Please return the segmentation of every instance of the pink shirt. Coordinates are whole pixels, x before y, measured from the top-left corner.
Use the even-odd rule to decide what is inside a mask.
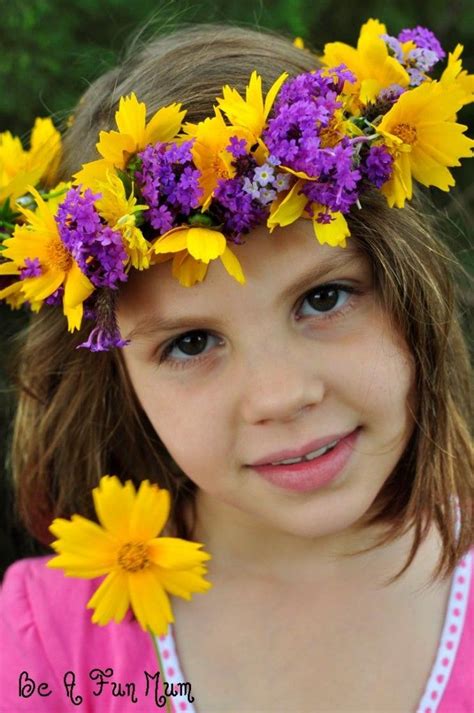
[[[61,572],[45,568],[45,557],[20,560],[7,570],[0,596],[0,712],[5,713],[60,713],[76,710],[85,713],[136,713],[165,710],[161,677],[151,639],[129,615],[121,624],[111,623],[104,628],[90,623],[91,612],[84,607],[100,580],[82,580],[63,577]],[[453,576],[450,597],[437,653],[432,670],[416,713],[474,713],[474,549],[459,562]],[[167,635],[158,641],[168,683],[167,694],[174,713],[196,713],[199,707],[180,665],[176,650],[172,625]]]

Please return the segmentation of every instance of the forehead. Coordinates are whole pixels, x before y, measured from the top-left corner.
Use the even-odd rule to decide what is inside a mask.
[[[348,239],[346,248],[318,244],[310,221],[300,220],[290,226],[277,229],[271,234],[262,226],[245,237],[245,244],[239,245],[227,244],[242,265],[246,282],[242,285],[229,275],[219,259],[210,262],[205,279],[191,287],[183,287],[171,274],[171,261],[155,265],[145,271],[132,271],[129,280],[121,290],[118,302],[118,314],[134,326],[147,317],[170,317],[184,313],[200,314],[212,309],[214,316],[221,310],[249,310],[257,301],[268,307],[272,303],[284,301],[299,287],[298,283],[308,282],[307,288],[320,277],[335,272],[342,278],[344,269],[367,261],[353,238]]]

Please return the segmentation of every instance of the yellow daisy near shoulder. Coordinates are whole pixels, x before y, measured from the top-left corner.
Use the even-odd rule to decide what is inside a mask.
[[[66,576],[90,579],[107,575],[86,605],[94,610],[92,621],[102,626],[113,620],[118,623],[122,621],[130,606],[143,630],[158,635],[165,635],[169,623],[174,622],[168,594],[191,600],[191,593],[207,591],[212,585],[202,577],[208,572],[203,563],[212,557],[201,550],[202,544],[171,537],[157,537],[168,519],[170,508],[170,493],[147,480],[142,481],[137,492],[131,481],[121,483],[117,476],[102,476],[98,487],[93,490],[94,505],[100,525],[77,514],[69,520],[56,518],[49,529],[58,538],[51,546],[58,554],[46,563],[48,567],[64,570]]]

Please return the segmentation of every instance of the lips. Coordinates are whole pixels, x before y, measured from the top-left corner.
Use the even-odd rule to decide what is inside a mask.
[[[290,450],[291,449],[282,450],[271,453],[248,465],[251,467],[270,464],[278,461],[302,457],[306,454],[324,447],[334,442],[345,438],[355,430],[353,429],[341,433],[329,435],[325,437],[314,440],[299,448]]]

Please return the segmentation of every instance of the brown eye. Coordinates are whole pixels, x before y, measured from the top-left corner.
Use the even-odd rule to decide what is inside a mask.
[[[207,333],[202,331],[193,331],[175,340],[174,345],[178,347],[180,351],[189,356],[195,356],[201,353],[208,341]]]
[[[307,298],[308,300],[314,308],[320,311],[328,311],[334,309],[338,302],[341,290],[332,285],[328,285],[317,289],[310,293]]]

